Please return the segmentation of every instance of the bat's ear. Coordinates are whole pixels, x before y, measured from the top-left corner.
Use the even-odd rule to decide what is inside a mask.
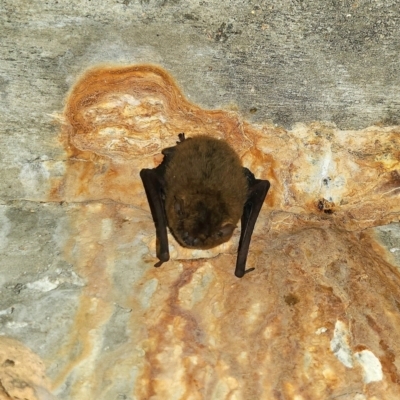
[[[226,237],[230,237],[233,233],[233,232],[236,227],[236,225],[231,223],[232,222],[225,222],[221,227],[218,233],[218,236],[226,238]]]

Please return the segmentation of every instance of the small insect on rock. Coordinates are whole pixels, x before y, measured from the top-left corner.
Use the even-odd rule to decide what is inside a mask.
[[[177,241],[184,247],[200,249],[207,249],[220,245],[230,239],[237,224],[241,218],[241,232],[235,274],[238,278],[255,269],[245,269],[252,232],[270,185],[269,181],[256,179],[250,170],[242,167],[239,157],[226,142],[202,135],[186,139],[182,132],[176,146],[167,148],[162,151],[164,158],[162,163],[155,169],[142,169],[140,173],[156,229],[156,254],[159,261],[154,265],[158,267],[169,260],[167,225]]]

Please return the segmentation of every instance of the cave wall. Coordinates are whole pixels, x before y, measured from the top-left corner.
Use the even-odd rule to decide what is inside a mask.
[[[400,216],[399,27],[400,12],[396,2],[338,1],[227,2],[207,1],[3,1],[0,5],[0,178],[0,398],[58,399],[396,399],[399,388],[400,288]],[[233,274],[239,232],[226,244],[209,251],[184,250],[170,237],[171,261],[155,269],[155,231],[138,172],[158,165],[162,148],[174,145],[177,133],[184,131],[188,136],[203,133],[228,141],[257,177],[270,180],[271,188],[256,226],[248,262],[255,270],[239,280]]]

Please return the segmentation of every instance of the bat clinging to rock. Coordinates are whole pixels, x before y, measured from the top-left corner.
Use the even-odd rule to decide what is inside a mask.
[[[241,219],[241,232],[235,274],[238,278],[254,269],[245,270],[248,251],[253,230],[261,208],[270,186],[269,181],[256,179],[249,169],[242,167],[239,157],[226,142],[203,135],[187,139],[182,132],[176,146],[162,150],[165,159],[156,169],[142,169],[140,173],[156,229],[156,254],[159,259],[156,267],[169,260],[167,225],[177,241],[184,247],[200,249],[207,249],[220,245],[230,239],[238,221]]]

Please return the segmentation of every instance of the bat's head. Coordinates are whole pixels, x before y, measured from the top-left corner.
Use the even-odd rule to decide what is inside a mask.
[[[237,221],[233,221],[229,213],[229,207],[221,201],[221,199],[214,195],[197,193],[195,196],[175,197],[168,208],[168,203],[166,209],[169,228],[176,239],[183,247],[202,249],[208,249],[222,244],[230,239],[236,226]]]

